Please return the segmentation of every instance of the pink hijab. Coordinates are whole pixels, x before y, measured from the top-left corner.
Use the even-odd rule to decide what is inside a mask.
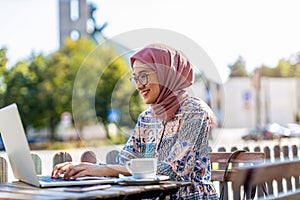
[[[131,58],[131,67],[136,59],[143,63],[147,65],[157,72],[158,79],[160,86],[161,91],[159,96],[155,103],[150,105],[153,112],[154,117],[163,120],[168,120],[172,118],[182,103],[188,96],[184,89],[192,85],[193,83],[193,71],[192,66],[186,57],[180,52],[176,50],[165,45],[159,44],[154,44],[147,46],[135,54]]]

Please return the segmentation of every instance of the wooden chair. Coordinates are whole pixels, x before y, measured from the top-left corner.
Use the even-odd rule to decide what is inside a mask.
[[[3,183],[8,181],[8,163],[5,158],[1,157],[0,158],[0,183]],[[37,154],[31,153],[31,156],[34,162],[35,168],[38,175],[41,175],[42,173],[42,163],[41,159]]]
[[[236,173],[236,169],[242,166],[253,165],[260,164],[258,163],[263,163],[265,159],[265,156],[263,152],[257,152],[237,151],[233,157],[230,157],[233,155],[232,152],[211,152],[210,155],[212,169],[211,174],[211,180],[214,182],[219,182],[219,189],[220,187],[219,193],[222,197],[224,199],[229,199],[229,192],[231,189],[229,190],[228,186],[228,182],[234,182],[235,180],[234,176],[232,175]],[[241,193],[238,189],[233,194],[233,199],[240,199]],[[227,174],[225,174],[226,168],[227,164],[228,166]],[[250,196],[250,193],[247,193],[247,196]],[[228,163],[228,162],[230,158],[230,163]]]
[[[266,199],[291,200],[295,199],[300,199],[300,189],[299,185],[300,169],[300,160],[296,160],[292,161],[285,161],[272,163],[268,163],[263,165],[246,167],[240,169],[235,173],[233,177],[235,180],[233,183],[233,190],[239,190],[242,185],[245,190],[253,185],[257,185],[275,181],[279,183],[283,180],[289,179],[293,177],[295,180],[295,189],[291,188],[289,190],[287,186],[287,192],[279,192],[278,195],[269,195]],[[259,199],[265,199],[262,195]]]
[[[59,152],[55,154],[53,158],[53,167],[57,164],[64,162],[72,162],[72,158],[70,154],[66,152]]]
[[[109,151],[106,155],[106,163],[109,164],[117,164],[117,159],[116,159],[119,153],[119,151],[117,150],[111,150],[113,151]]]
[[[0,157],[0,183],[3,182],[7,182],[8,180],[8,165],[6,159],[2,157]]]
[[[97,159],[96,154],[92,151],[84,151],[86,152],[82,153],[81,158],[80,157],[81,162],[87,162],[95,164],[97,163]]]
[[[40,156],[34,153],[31,153],[31,156],[34,162],[35,167],[37,175],[41,175],[42,173],[42,162]]]

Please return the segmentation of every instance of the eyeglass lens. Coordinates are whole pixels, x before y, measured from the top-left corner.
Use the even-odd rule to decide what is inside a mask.
[[[138,81],[141,85],[146,85],[148,82],[148,74],[146,73],[142,73],[140,74],[136,77],[131,77],[130,80],[134,83],[132,84],[136,85]]]

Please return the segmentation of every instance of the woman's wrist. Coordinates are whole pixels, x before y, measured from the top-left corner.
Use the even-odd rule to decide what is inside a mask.
[[[105,176],[107,176],[118,177],[120,173],[121,174],[127,176],[131,175],[128,171],[125,166],[119,165],[101,165],[99,166],[101,171],[100,174],[105,174]]]

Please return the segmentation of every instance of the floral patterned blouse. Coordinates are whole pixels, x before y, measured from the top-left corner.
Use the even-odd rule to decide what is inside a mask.
[[[172,119],[168,121],[157,120],[151,116],[151,109],[147,110],[140,114],[138,121],[132,135],[118,156],[119,163],[124,165],[125,162],[133,158],[154,157],[158,157],[158,169],[157,173],[170,176],[171,180],[192,182],[192,185],[182,188],[177,194],[172,196],[171,199],[218,199],[215,189],[211,181],[211,169],[209,153],[208,140],[209,129],[211,125],[211,119],[209,115],[209,109],[203,101],[190,97],[185,100]]]

